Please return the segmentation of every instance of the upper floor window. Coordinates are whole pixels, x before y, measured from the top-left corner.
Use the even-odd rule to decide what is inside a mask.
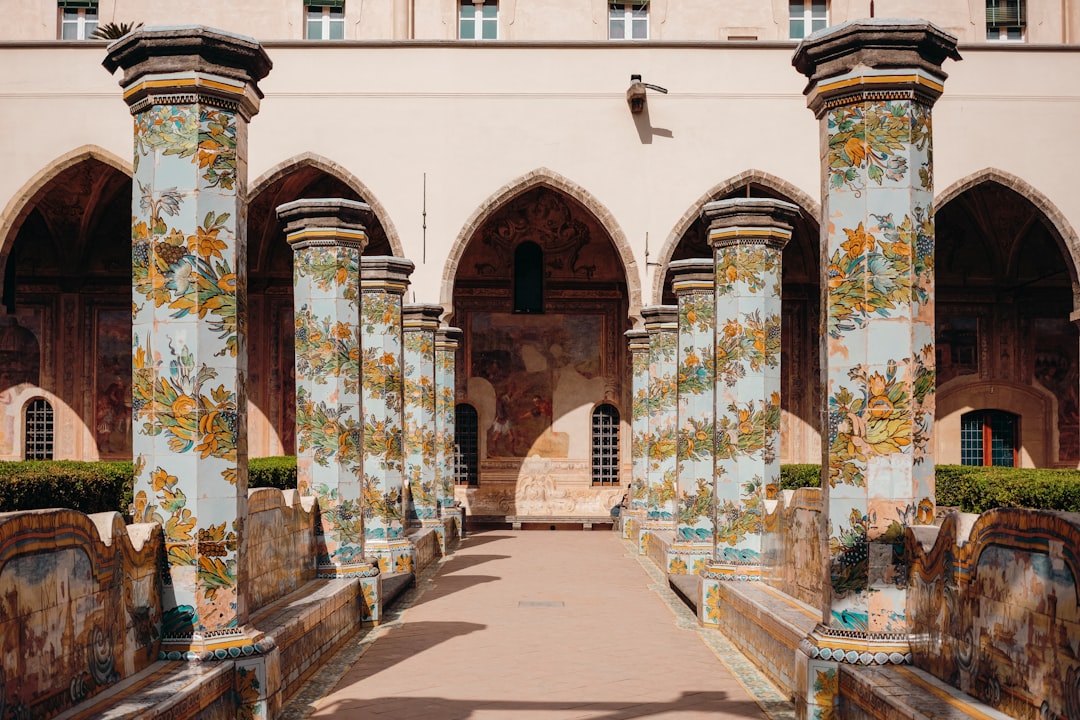
[[[60,15],[60,39],[67,40],[82,40],[91,39],[98,26],[98,0],[61,0],[58,4]]]
[[[345,24],[344,11],[344,0],[306,0],[306,39],[319,40],[333,40],[344,39]]]
[[[988,465],[1012,467],[1018,465],[1018,437],[1019,417],[1012,413],[999,410],[977,410],[961,415],[961,465]]]
[[[24,420],[24,459],[29,460],[53,460],[54,430],[53,409],[50,403],[42,398],[35,398],[26,405]]]
[[[1024,0],[986,0],[986,17],[987,41],[1023,41],[1026,19]]]
[[[459,39],[468,40],[498,40],[498,6],[496,0],[480,0],[476,2],[462,1],[459,7]]]
[[[455,484],[474,486],[478,485],[479,471],[479,451],[478,414],[473,406],[466,404],[460,404],[455,406]]]
[[[592,414],[592,485],[619,485],[619,412],[613,405],[605,403],[596,407]]]
[[[826,27],[828,23],[827,0],[789,0],[789,38],[794,39],[802,39],[811,34]]]
[[[649,35],[648,10],[648,2],[640,0],[636,2],[609,2],[609,39],[618,40],[624,39],[637,40],[647,40]]]

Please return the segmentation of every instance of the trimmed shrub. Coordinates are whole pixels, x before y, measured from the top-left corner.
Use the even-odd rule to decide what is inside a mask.
[[[253,458],[249,459],[249,488],[262,487],[274,487],[282,490],[297,489],[297,465],[295,456],[284,456],[282,457],[275,457]]]
[[[979,513],[998,507],[1014,507],[1073,512],[1080,512],[1080,471],[1069,469],[1037,469],[984,466],[939,465],[935,467],[937,504],[941,506],[958,507],[964,512]],[[820,486],[820,465],[782,465],[781,470],[781,484],[784,489]]]
[[[132,500],[132,484],[133,467],[131,462],[26,461],[18,462],[0,462],[0,512],[61,507],[75,509],[88,514],[116,510],[126,516]]]
[[[817,464],[785,464],[780,467],[780,483],[782,489],[796,489],[804,487],[820,487],[821,466]]]

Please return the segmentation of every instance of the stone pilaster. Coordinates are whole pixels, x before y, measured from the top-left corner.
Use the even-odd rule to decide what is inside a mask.
[[[648,433],[646,446],[648,450],[646,471],[647,485],[647,500],[645,522],[646,533],[642,533],[641,541],[644,546],[648,541],[648,531],[673,531],[676,513],[676,461],[677,429],[676,425],[678,308],[674,306],[652,306],[641,309],[649,341]]]
[[[277,213],[287,240],[294,253],[293,275],[296,396],[297,480],[299,493],[318,497],[321,525],[317,540],[317,574],[322,577],[377,577],[378,570],[364,552],[363,501],[360,484],[362,456],[359,307],[360,297],[360,259],[367,240],[366,227],[373,215],[365,203],[340,199],[304,199],[278,206]]]
[[[244,220],[248,121],[257,113],[261,96],[257,84],[272,66],[263,48],[253,39],[200,27],[141,29],[110,45],[104,65],[111,72],[122,69],[123,96],[134,117],[132,233],[133,452],[135,467],[135,522],[159,522],[164,529],[167,567],[164,577],[161,657],[171,659],[220,659],[259,656],[270,651],[261,634],[249,627],[244,527],[247,512],[246,375],[246,224]],[[257,716],[276,700],[264,694],[251,702]]]
[[[640,550],[640,533],[644,525],[648,504],[648,466],[650,445],[649,438],[649,389],[650,349],[649,334],[646,330],[632,330],[625,333],[631,358],[632,386],[631,443],[632,475],[629,491],[629,502],[621,521],[624,539],[634,540]]]
[[[365,540],[365,552],[377,558],[382,572],[411,572],[413,568],[413,550],[405,536],[404,515],[404,461],[402,301],[414,264],[407,260],[382,256],[362,258],[360,315],[362,360],[363,478]]]
[[[677,430],[676,483],[677,505],[675,542],[670,547],[667,567],[669,574],[697,574],[713,559],[714,539],[713,497],[714,493],[714,400],[713,371],[715,359],[713,331],[714,307],[714,265],[712,259],[691,259],[672,262],[669,267],[678,308],[677,353]]]
[[[456,405],[456,356],[462,334],[460,329],[453,327],[441,327],[436,334],[436,352],[435,361],[436,383],[436,482],[437,502],[442,519],[452,518],[455,523],[458,537],[465,537],[464,509],[455,499],[456,441],[455,427]]]
[[[827,521],[825,597],[822,625],[804,642],[807,666],[796,690],[802,714],[815,716],[830,713],[837,700],[835,661],[863,664],[908,662],[906,603],[908,573],[903,561],[904,526],[931,522],[934,509],[934,466],[930,439],[935,389],[933,169],[931,108],[944,89],[943,61],[958,58],[955,38],[925,21],[881,20],[849,22],[803,42],[794,55],[793,65],[808,77],[807,104],[821,123],[822,201],[823,387],[826,394],[823,446],[823,487]]]
[[[437,427],[436,422],[436,335],[442,310],[442,305],[405,305],[403,309],[404,368],[404,459],[406,484],[411,512],[407,520],[428,527],[441,527],[438,511],[436,476]]]

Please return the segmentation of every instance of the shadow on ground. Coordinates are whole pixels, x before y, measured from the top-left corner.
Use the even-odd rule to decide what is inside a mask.
[[[542,719],[545,713],[553,713],[562,718],[572,712],[574,717],[596,720],[631,720],[658,716],[668,713],[692,713],[704,716],[762,718],[762,710],[758,704],[749,700],[732,700],[724,691],[705,691],[701,692],[684,692],[675,701],[637,703],[629,701],[590,702],[585,700],[540,702],[536,701],[500,701],[477,699],[461,700],[438,697],[383,697],[332,703],[319,709],[312,718],[357,718],[375,712],[380,720],[435,718],[442,720],[467,720],[479,711],[486,717],[521,718],[528,717]]]

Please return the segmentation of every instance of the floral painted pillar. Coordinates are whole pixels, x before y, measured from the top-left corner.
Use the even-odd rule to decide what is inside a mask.
[[[676,460],[677,496],[676,538],[669,551],[668,572],[672,574],[698,574],[713,557],[713,540],[714,402],[713,373],[715,353],[713,348],[714,288],[714,268],[712,259],[690,259],[672,262],[669,267],[678,308],[677,357],[677,452]]]
[[[465,537],[464,508],[455,500],[456,440],[455,426],[456,408],[456,355],[463,332],[456,327],[441,327],[436,334],[435,367],[436,397],[436,491],[440,517],[445,520],[449,518],[455,523],[457,537]]]
[[[702,574],[701,620],[708,625],[718,623],[719,582],[734,580],[760,580],[763,520],[767,504],[776,502],[780,483],[781,299],[781,257],[799,213],[797,205],[773,199],[734,199],[708,203],[701,214],[709,224],[709,240],[714,249],[715,277],[715,466],[713,515],[716,521],[712,560]]]
[[[630,330],[625,333],[631,358],[632,378],[631,452],[632,464],[632,477],[629,492],[629,507],[623,510],[622,527],[624,539],[633,540],[640,546],[639,534],[642,529],[648,506],[649,417],[650,413],[649,392],[650,348],[649,333],[645,330]]]
[[[247,122],[257,113],[261,95],[255,83],[270,70],[270,61],[257,41],[203,28],[139,30],[112,44],[104,65],[111,71],[123,68],[122,91],[134,117],[132,265],[133,277],[133,440],[136,522],[159,521],[164,526],[169,569],[166,578],[162,653],[168,657],[210,658],[253,641],[248,634],[242,537],[247,495],[246,400],[246,245],[243,198],[246,181]]]
[[[363,476],[365,552],[376,557],[382,572],[411,572],[413,568],[413,551],[405,535],[404,508],[405,493],[403,455],[404,422],[402,316],[402,299],[414,266],[411,261],[388,256],[362,257],[360,315],[362,359]]]
[[[676,512],[676,461],[677,429],[676,425],[678,308],[674,306],[652,306],[641,309],[649,341],[649,384],[648,397],[649,411],[647,445],[648,451],[646,475],[648,485],[645,524],[645,532],[641,533],[639,550],[643,555],[648,553],[648,537],[651,531],[673,531]]]
[[[930,439],[935,389],[933,184],[931,108],[944,89],[943,60],[958,57],[955,38],[927,22],[883,19],[847,23],[802,42],[792,62],[810,81],[806,90],[809,106],[821,123],[822,201],[823,383],[826,396],[823,481],[828,540],[823,621],[803,645],[806,673],[800,672],[796,692],[802,713],[817,718],[833,716],[837,696],[836,662],[871,664],[910,662],[906,606],[908,572],[903,561],[903,532],[906,525],[930,523],[934,512],[934,469]]]
[[[202,27],[140,29],[111,44],[104,65],[111,72],[122,69],[123,96],[134,117],[132,252],[133,435],[135,522],[159,522],[164,530],[167,567],[164,575],[161,655],[162,659],[221,660],[239,658],[236,689],[247,711],[257,717],[272,715],[280,702],[277,652],[261,633],[250,627],[244,538],[248,474],[246,434],[246,237],[245,206],[247,126],[259,107],[261,95],[256,83],[270,71],[271,61],[256,40]]]
[[[378,589],[378,567],[364,555],[363,498],[361,492],[360,338],[359,319],[361,253],[367,243],[366,227],[373,215],[367,204],[343,199],[304,199],[278,206],[277,214],[294,255],[293,272],[295,335],[297,478],[300,494],[318,496],[321,524],[316,570],[320,577],[361,577],[369,616],[374,616]]]
[[[405,305],[403,310],[404,370],[404,460],[406,484],[411,504],[410,519],[426,527],[443,528],[438,513],[436,478],[436,335],[442,310],[442,305]]]

